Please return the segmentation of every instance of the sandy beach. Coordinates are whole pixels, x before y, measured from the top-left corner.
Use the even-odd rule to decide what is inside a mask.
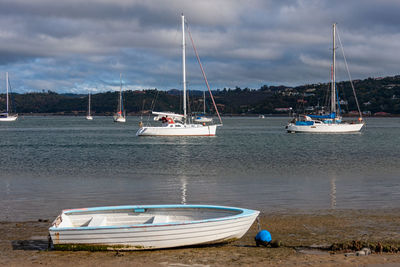
[[[242,239],[228,244],[149,251],[118,252],[114,251],[102,252],[76,251],[56,251],[48,248],[47,231],[52,218],[43,218],[36,221],[18,222],[0,222],[0,266],[36,266],[40,265],[63,266],[199,266],[347,266],[400,266],[400,210],[343,210],[341,211],[321,211],[310,213],[293,212],[279,213],[263,213],[260,217],[260,225],[262,229],[266,229],[271,232],[273,241],[280,241],[282,245],[274,248],[268,247],[256,247],[254,239],[259,227],[256,222]],[[367,256],[356,256],[356,250],[366,246],[372,247],[372,254]]]

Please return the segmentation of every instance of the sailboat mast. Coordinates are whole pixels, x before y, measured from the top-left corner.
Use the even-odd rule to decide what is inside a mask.
[[[119,113],[122,114],[122,73],[120,73],[120,90],[119,105]]]
[[[8,76],[8,72],[6,72],[6,111],[8,114],[9,110],[9,95],[8,97],[9,91]]]
[[[182,13],[182,59],[183,77],[183,102],[184,120],[185,125],[186,123],[187,116],[186,105],[186,71],[185,52],[185,28],[184,24],[185,20],[184,21],[184,16]]]
[[[332,72],[332,76],[331,101],[331,113],[336,113],[336,88],[335,80],[336,78],[335,73],[336,67],[335,69],[336,59],[336,54],[335,56],[336,50],[336,39],[335,41],[336,33],[336,23],[334,23],[333,26],[333,59]]]
[[[203,114],[205,114],[205,91],[203,91]]]
[[[91,94],[89,90],[88,106],[88,115],[89,117],[91,113],[90,109],[91,103]]]

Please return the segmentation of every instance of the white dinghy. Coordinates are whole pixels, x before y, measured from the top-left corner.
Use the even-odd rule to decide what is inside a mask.
[[[241,238],[248,230],[258,216],[259,211],[232,207],[201,205],[180,205],[156,205],[100,207],[64,210],[55,220],[49,230],[53,244],[56,249],[79,250],[88,250],[92,249],[99,250],[132,250],[155,249],[228,242]]]

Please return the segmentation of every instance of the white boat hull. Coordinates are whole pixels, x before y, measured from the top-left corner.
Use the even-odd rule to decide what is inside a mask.
[[[211,118],[204,117],[200,118],[195,118],[194,121],[200,123],[206,123],[211,122],[214,120]]]
[[[287,132],[292,133],[348,133],[357,132],[361,131],[361,130],[364,125],[364,123],[353,123],[355,124],[347,123],[339,123],[341,124],[329,123],[331,124],[326,123],[311,125],[297,125],[293,123],[290,123],[286,126]]]
[[[118,122],[125,123],[126,122],[126,118],[121,116],[113,116],[114,122]]]
[[[93,120],[93,117],[91,116],[86,116],[86,119],[89,120]]]
[[[139,128],[136,134],[138,136],[216,136],[216,131],[217,125],[206,125],[206,126],[199,124],[178,124],[181,126],[177,128],[177,125],[171,125],[166,126],[154,127],[151,126],[147,127],[147,126]]]
[[[16,115],[10,115],[6,117],[0,117],[0,121],[6,122],[15,121],[17,120],[18,116]]]
[[[130,250],[155,249],[217,243],[232,241],[241,238],[248,230],[255,220],[259,213],[258,211],[227,207],[190,205],[172,205],[171,209],[166,208],[159,214],[149,214],[154,217],[145,223],[131,225],[126,222],[123,223],[126,225],[94,226],[89,225],[82,227],[56,227],[57,219],[49,230],[55,248],[72,249],[90,247],[98,247],[109,250]],[[151,210],[150,206],[141,206],[147,210],[141,214],[135,214],[133,207],[121,213],[115,211],[107,214],[89,213],[89,217],[100,216],[106,216],[113,224],[117,221],[127,221],[129,216],[132,218],[144,217]],[[59,217],[65,218],[67,214],[65,211]],[[161,217],[161,222],[155,222],[157,217]],[[232,212],[223,213],[225,209]],[[156,207],[163,209],[163,205]],[[83,221],[91,218],[87,217]]]

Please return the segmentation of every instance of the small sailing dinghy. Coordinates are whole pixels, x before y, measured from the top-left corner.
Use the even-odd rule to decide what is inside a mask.
[[[356,104],[358,109],[359,117],[357,121],[342,121],[342,118],[340,114],[340,103],[338,96],[336,85],[336,77],[335,73],[336,69],[336,24],[333,24],[333,55],[332,74],[330,104],[330,114],[311,114],[303,115],[293,119],[285,128],[290,133],[347,133],[360,132],[365,124],[362,118],[362,114],[358,102],[353,84],[350,76],[350,72],[348,70],[350,81],[353,91]],[[344,60],[347,66],[346,59],[344,55],[343,46],[342,49]]]
[[[118,111],[114,114],[113,118],[114,122],[118,122],[125,123],[126,121],[126,117],[125,112],[123,109],[122,91],[122,74],[120,74],[120,89],[119,96],[118,107]]]
[[[83,250],[133,250],[156,249],[228,242],[241,238],[248,230],[258,216],[259,211],[233,207],[202,205],[179,205],[156,205],[100,207],[64,210],[54,221],[49,229],[52,242],[56,249]]]
[[[9,85],[8,72],[6,72],[6,112],[2,113],[0,113],[0,122],[5,122],[16,121],[18,117],[18,114],[14,114],[10,113],[10,108],[9,89]]]

